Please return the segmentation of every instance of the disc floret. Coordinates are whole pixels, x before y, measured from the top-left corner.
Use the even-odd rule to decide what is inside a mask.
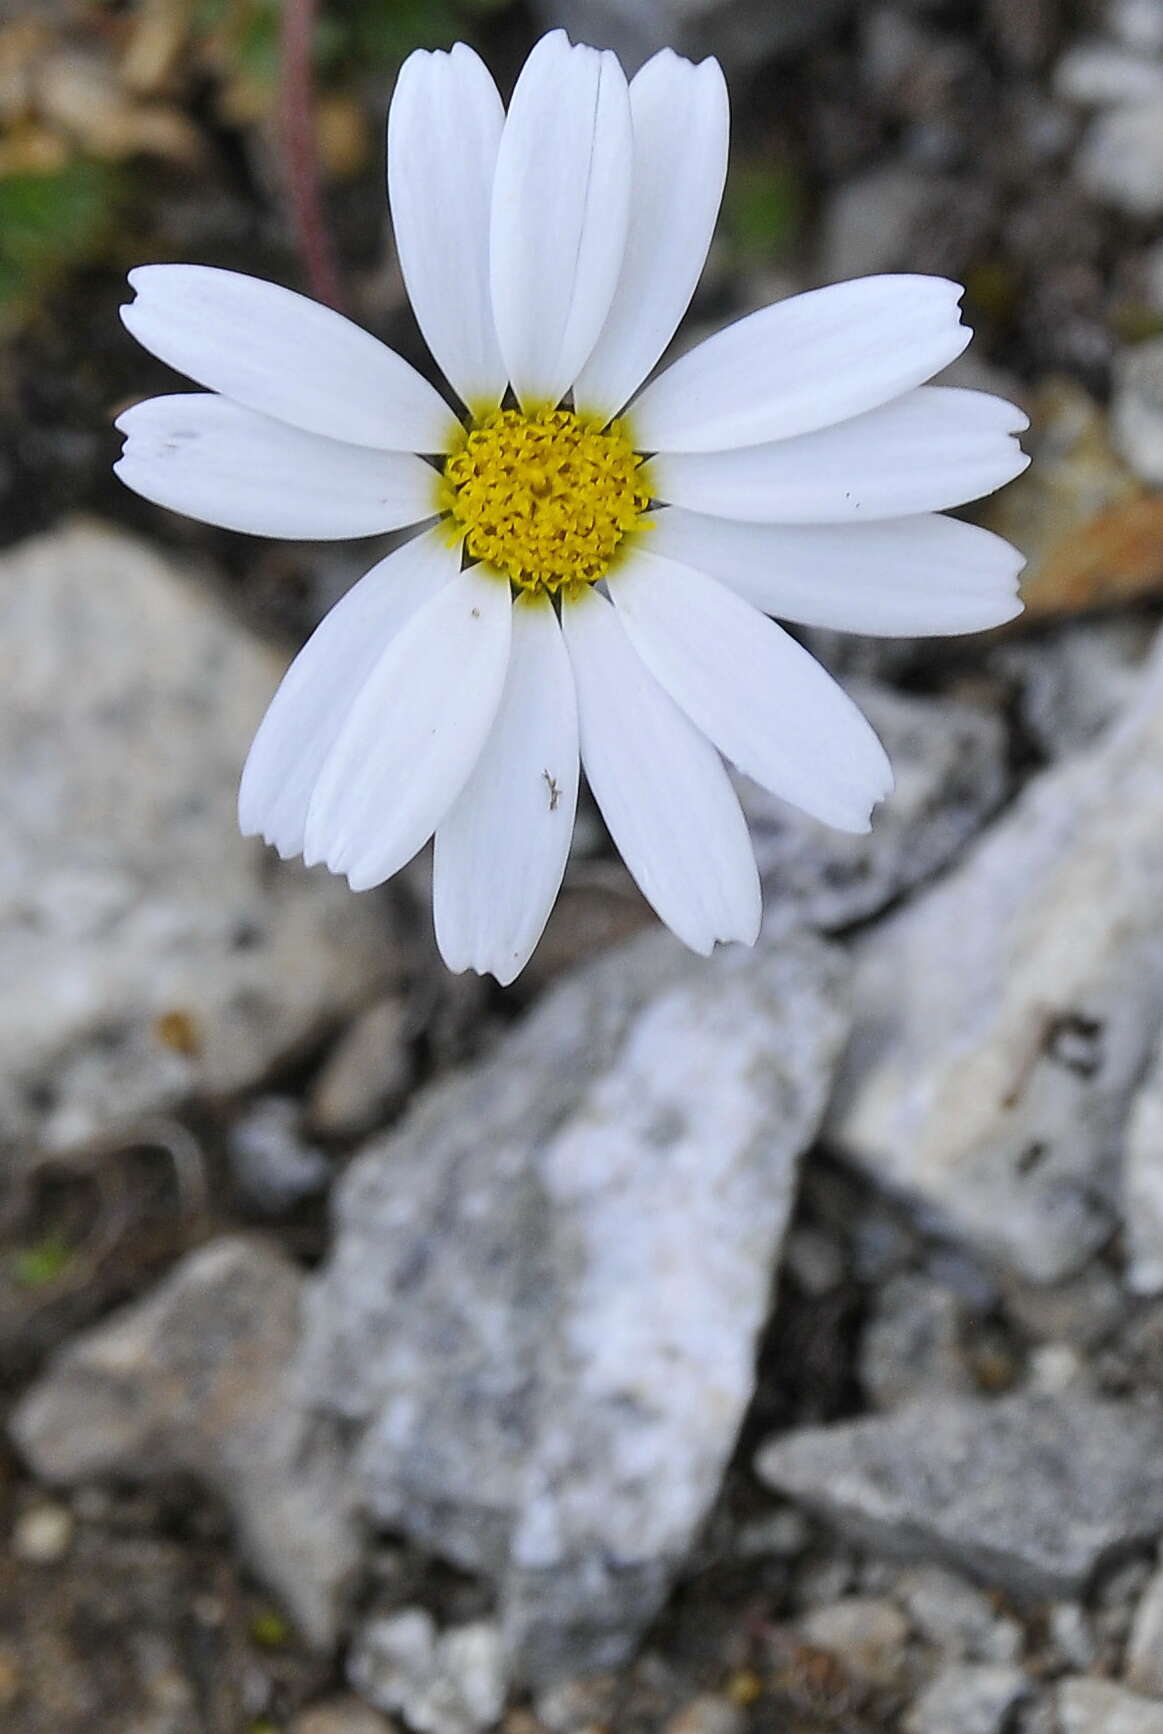
[[[527,415],[516,409],[499,409],[474,425],[444,465],[443,504],[464,536],[468,555],[504,573],[517,588],[554,594],[567,584],[593,583],[606,575],[626,534],[640,525],[650,499],[639,457],[619,422],[603,427],[571,410],[558,408]]]

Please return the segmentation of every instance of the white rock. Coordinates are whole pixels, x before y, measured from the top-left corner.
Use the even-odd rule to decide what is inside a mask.
[[[1023,1642],[1021,1628],[1013,1618],[998,1615],[986,1594],[957,1575],[937,1565],[913,1567],[900,1574],[895,1593],[908,1612],[913,1626],[951,1661],[975,1660],[999,1663],[1015,1661]]]
[[[829,282],[901,268],[908,256],[911,243],[940,194],[930,177],[904,164],[894,162],[869,169],[834,190],[824,213],[821,273]]]
[[[251,735],[279,676],[281,662],[200,586],[143,542],[100,527],[79,525],[39,538],[0,556],[0,780],[5,792],[5,842],[0,863],[0,1151],[43,1143],[65,1147],[196,1093],[229,1093],[256,1082],[282,1057],[360,999],[395,966],[385,916],[374,900],[353,898],[341,881],[275,863],[261,846],[238,836],[235,805],[238,777]]]
[[[869,832],[858,835],[836,831],[797,811],[740,775],[734,779],[750,826],[770,920],[786,924],[789,911],[808,924],[831,932],[872,916],[955,857],[1001,802],[1007,789],[1006,734],[999,715],[955,700],[904,695],[875,682],[855,680],[847,686],[882,741],[893,765],[895,787]]]
[[[1135,1690],[1151,1697],[1163,1698],[1163,1563],[1149,1581],[1137,1606],[1125,1656],[1125,1672],[1128,1685]]]
[[[274,1216],[291,1209],[302,1200],[324,1190],[331,1175],[331,1164],[322,1151],[304,1142],[301,1131],[301,1104],[294,1098],[267,1095],[251,1102],[228,1130],[226,1143],[234,1178],[247,1205],[261,1213]]]
[[[1016,684],[1017,706],[1022,726],[1048,760],[1072,755],[1089,746],[1136,697],[1154,633],[1153,624],[1138,617],[1116,617],[1064,624],[1039,633],[1036,638],[1001,645],[989,658],[990,665]]]
[[[723,1698],[704,1694],[694,1699],[666,1723],[663,1734],[745,1734],[748,1718],[744,1710]]]
[[[1163,55],[1163,0],[1108,0],[1105,18],[1106,28],[1123,46],[1143,54]]]
[[[288,1734],[397,1734],[396,1725],[387,1721],[382,1715],[353,1698],[341,1698],[319,1703],[299,1712],[290,1722]]]
[[[183,1259],[153,1293],[65,1345],[20,1403],[11,1422],[16,1442],[41,1479],[72,1485],[107,1476],[138,1479],[177,1473],[194,1474],[226,1501],[234,1516],[244,1550],[257,1574],[279,1592],[307,1638],[325,1647],[333,1641],[359,1552],[350,1477],[341,1444],[305,1407],[295,1368],[302,1277],[280,1252],[261,1240],[240,1236],[215,1240]]]
[[[1058,63],[1054,77],[1055,92],[1064,100],[1086,106],[1104,107],[1163,98],[1163,67],[1144,59],[1141,53],[1101,41],[1080,41],[1072,46]]]
[[[1123,1215],[1128,1256],[1126,1278],[1129,1288],[1142,1295],[1163,1293],[1163,1045],[1155,1052],[1149,1069],[1135,1097],[1128,1127],[1123,1182]]]
[[[497,1722],[504,1706],[506,1679],[499,1629],[484,1621],[438,1631],[430,1615],[423,1609],[411,1608],[386,1616],[372,1616],[357,1633],[348,1665],[352,1685],[377,1708],[401,1713],[416,1734],[482,1734]]]
[[[378,1001],[361,1013],[335,1044],[314,1082],[308,1106],[308,1118],[312,1129],[327,1136],[351,1136],[367,1134],[382,1117],[400,1104],[412,1080],[414,1065],[409,1045],[409,1007],[403,997],[393,996]]]
[[[874,1596],[851,1596],[831,1605],[814,1609],[800,1619],[797,1626],[798,1636],[803,1643],[833,1655],[847,1671],[878,1684],[890,1684],[903,1670],[909,1627],[907,1620],[891,1601]]]
[[[55,1503],[41,1502],[21,1513],[13,1526],[12,1551],[16,1558],[27,1562],[41,1564],[54,1563],[64,1557],[71,1544],[74,1527],[73,1515],[67,1506]]]
[[[903,1720],[904,1734],[1000,1734],[1012,1710],[1031,1690],[1030,1681],[1022,1671],[1012,1666],[952,1666],[942,1671],[921,1694]]]
[[[1152,487],[1163,485],[1163,338],[1152,338],[1122,352],[1115,363],[1111,416],[1111,426],[1115,445],[1134,474]]]
[[[916,1396],[939,1390],[955,1394],[971,1392],[975,1386],[960,1348],[960,1311],[954,1294],[917,1272],[897,1275],[876,1292],[863,1334],[860,1357],[861,1384],[872,1407],[890,1410]]]
[[[1163,1734],[1163,1706],[1126,1691],[1118,1686],[1099,1679],[1080,1678],[1063,1681],[1055,1692],[1059,1734]]]
[[[1087,1669],[1094,1663],[1097,1655],[1097,1647],[1084,1610],[1078,1601],[1059,1601],[1051,1605],[1048,1616],[1048,1636],[1058,1654],[1072,1669]]]
[[[837,955],[814,938],[787,932],[749,953],[734,948],[709,960],[691,960],[666,936],[650,935],[558,986],[485,1062],[418,1095],[401,1127],[360,1154],[339,1187],[334,1248],[311,1299],[306,1373],[319,1409],[339,1415],[358,1442],[357,1483],[375,1518],[471,1569],[498,1575],[505,1633],[518,1664],[540,1684],[622,1659],[657,1608],[715,1498],[754,1384],[754,1357],[803,1150],[819,1122],[843,1028]]]
[[[836,1095],[830,1133],[837,1145],[882,1182],[924,1199],[959,1232],[1037,1281],[1053,1281],[1078,1268],[1112,1229],[1121,1148],[1132,1097],[1163,1015],[1163,648],[1156,646],[1133,707],[1090,751],[1043,772],[952,873],[870,934],[857,955],[854,1037]]]
[[[1098,115],[1089,127],[1074,163],[1081,185],[1099,201],[1136,219],[1150,219],[1163,213],[1163,99],[1116,107]]]

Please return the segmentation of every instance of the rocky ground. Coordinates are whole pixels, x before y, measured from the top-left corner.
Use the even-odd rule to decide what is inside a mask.
[[[5,301],[14,245],[0,234],[0,785],[7,795],[0,881],[0,1725],[29,1734],[1163,1734],[1163,284],[1163,0],[839,0],[547,1],[538,16],[639,55],[659,37],[724,55],[736,100],[736,149],[726,216],[688,332],[801,286],[878,269],[942,270],[965,279],[979,340],[958,373],[1030,406],[1032,470],[981,514],[1029,553],[1026,617],[1000,634],[947,644],[810,638],[857,695],[894,758],[898,788],[867,838],[834,835],[743,785],[767,893],[758,949],[699,961],[657,931],[587,808],[551,931],[525,977],[508,993],[440,969],[429,934],[426,863],[365,898],[235,837],[236,770],[288,651],[364,565],[368,550],[258,546],[178,521],[114,491],[109,413],[164,380],[114,322],[124,264],[178,253],[296,280],[260,60],[236,67],[228,22],[186,39],[186,7],[49,5],[0,28],[0,232],[17,183],[46,152],[119,177],[119,221],[84,261],[52,259]],[[415,354],[377,210],[373,135],[389,80],[354,79],[355,2],[338,7],[322,146],[330,208],[360,314]],[[535,28],[532,12],[474,7],[466,25],[511,72]]]

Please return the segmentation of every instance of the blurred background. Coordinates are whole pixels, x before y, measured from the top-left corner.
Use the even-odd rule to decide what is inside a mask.
[[[1163,654],[1152,647],[1163,597],[1163,0],[316,0],[0,0],[0,1727],[8,1734],[1095,1734],[1163,1733]],[[431,943],[427,860],[365,898],[235,836],[234,790],[250,736],[290,653],[389,543],[320,546],[252,541],[166,514],[117,486],[112,418],[137,398],[180,387],[119,325],[128,268],[181,259],[240,269],[336,302],[427,370],[392,248],[384,190],[383,129],[396,69],[413,47],[473,42],[507,93],[536,34],[557,23],[637,64],[662,45],[723,59],[734,105],[731,169],[719,232],[679,346],[766,302],[830,280],[899,269],[957,277],[977,339],[950,378],[1016,398],[1031,412],[1031,471],[975,514],[1028,554],[1025,617],[1000,633],[944,642],[803,636],[863,705],[893,757],[899,786],[865,839],[833,835],[741,781],[769,911],[756,953],[692,959],[656,928],[587,804],[547,938],[514,989],[446,975]]]

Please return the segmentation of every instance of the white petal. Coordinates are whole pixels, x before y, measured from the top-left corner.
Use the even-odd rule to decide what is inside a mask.
[[[735,322],[681,357],[642,393],[631,411],[636,445],[647,451],[708,452],[747,446],[810,432],[843,421],[885,403],[929,379],[964,350],[972,333],[959,322],[960,285],[935,277],[900,275],[859,279],[791,297]]]
[[[919,636],[975,632],[998,625],[1022,612],[1016,582],[1025,560],[1010,544],[984,528],[941,516],[925,515],[856,525],[768,525],[705,516],[674,506],[654,513],[653,527],[643,542],[646,551],[682,562],[720,580],[765,613],[801,623],[873,635]]]
[[[146,349],[198,384],[289,425],[336,440],[386,450],[417,452],[446,451],[458,425],[448,405],[409,363],[345,317],[286,288],[239,273],[200,265],[165,264],[137,267],[128,276],[137,298],[120,309],[124,324]]]
[[[513,387],[524,406],[556,402],[566,393],[593,347],[609,312],[625,248],[632,169],[632,133],[626,81],[614,54],[582,46],[571,47],[563,31],[544,36],[530,54],[513,93],[497,160],[491,215],[491,282],[497,333]]]
[[[414,538],[373,567],[330,611],[290,665],[260,725],[244,767],[239,794],[239,823],[244,835],[261,834],[285,858],[302,852],[308,804],[322,767],[356,697],[390,642],[417,610],[460,571],[460,550],[439,527]]]
[[[1029,461],[1011,435],[1027,425],[1024,415],[1006,402],[979,391],[923,386],[879,408],[828,428],[764,445],[711,453],[662,454],[651,460],[645,475],[656,498],[700,512],[762,523],[831,523],[877,520],[946,509],[992,492],[1024,471]]]
[[[882,745],[855,705],[809,653],[777,625],[705,574],[666,559],[640,552],[627,560],[608,584],[630,640],[652,673],[695,724],[738,768],[767,789],[824,822],[851,832],[868,831],[871,807],[892,789],[892,773]]]
[[[633,181],[625,254],[611,311],[594,350],[575,381],[575,403],[607,418],[621,408],[658,360],[686,311],[702,270],[715,225],[727,169],[729,102],[725,81],[716,60],[709,59],[696,66],[665,48],[640,70],[629,86],[633,136]]]
[[[356,538],[413,524],[438,512],[436,472],[415,455],[345,444],[293,428],[215,394],[182,394],[145,400],[124,413],[115,425],[127,436],[123,454],[113,468],[126,485],[152,502],[220,527],[264,536],[328,540]]]
[[[552,604],[525,597],[514,606],[512,650],[504,694],[485,747],[461,795],[436,831],[433,892],[436,938],[448,968],[491,973],[505,986],[521,971],[539,940],[560,887],[574,825],[579,771],[577,708],[571,669]]]
[[[323,860],[333,872],[346,874],[353,890],[366,890],[396,873],[429,839],[461,791],[480,754],[501,697],[509,653],[512,606],[507,582],[477,567],[449,582],[399,630],[356,696],[323,767],[308,808],[304,854],[308,866]]]
[[[493,178],[505,111],[492,77],[476,53],[460,42],[448,53],[417,50],[406,60],[398,76],[388,120],[388,186],[401,271],[421,330],[435,359],[462,400],[480,412],[497,407],[508,379],[494,328],[489,281],[489,226]]]
[[[561,619],[577,686],[582,760],[589,784],[614,842],[644,895],[665,923],[690,948],[706,955],[717,941],[754,942],[760,924],[761,898],[753,852],[739,803],[720,758],[649,673],[633,649],[613,607],[605,597],[590,589],[564,600]]]

